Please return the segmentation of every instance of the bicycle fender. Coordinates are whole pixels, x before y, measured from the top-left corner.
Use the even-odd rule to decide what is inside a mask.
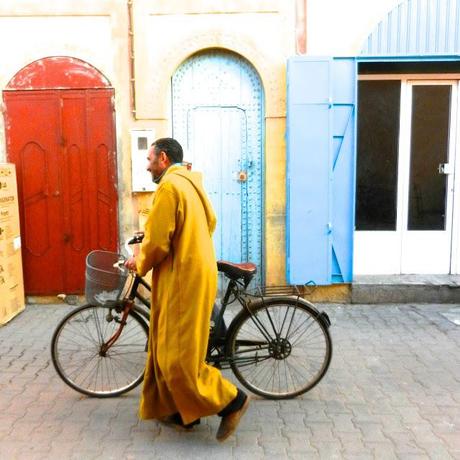
[[[318,318],[327,329],[331,326],[331,322],[329,317],[326,312],[322,311],[321,311],[318,316]]]
[[[324,311],[319,311],[315,305],[308,301],[302,298],[297,298],[298,302],[303,304],[307,306],[311,309],[316,313],[316,317],[323,325],[327,330],[331,326],[331,322],[329,317],[327,313]]]

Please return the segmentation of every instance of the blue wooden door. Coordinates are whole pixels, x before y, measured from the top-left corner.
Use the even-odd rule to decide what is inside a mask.
[[[259,283],[262,279],[262,168],[262,138],[263,102],[261,82],[255,70],[246,60],[232,53],[221,51],[212,51],[194,55],[177,70],[172,80],[173,107],[173,136],[183,145],[185,159],[192,162],[192,169],[203,173],[205,188],[210,198],[217,216],[218,222],[214,238],[217,258],[237,262],[251,261],[259,266]]]

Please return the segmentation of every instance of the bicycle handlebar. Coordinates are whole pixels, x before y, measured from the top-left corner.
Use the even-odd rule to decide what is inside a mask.
[[[144,237],[144,232],[135,232],[135,234],[127,240],[127,244],[130,245],[134,244],[138,244],[142,242]]]
[[[130,246],[134,244],[140,244],[142,241],[144,237],[144,232],[135,232],[133,236],[129,237],[125,240],[124,247],[126,251],[129,256],[133,256],[133,251]]]

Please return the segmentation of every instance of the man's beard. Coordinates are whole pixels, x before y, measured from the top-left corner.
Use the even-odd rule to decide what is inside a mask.
[[[152,172],[152,179],[155,184],[159,184],[159,183],[169,167],[167,167],[157,176],[155,176]]]

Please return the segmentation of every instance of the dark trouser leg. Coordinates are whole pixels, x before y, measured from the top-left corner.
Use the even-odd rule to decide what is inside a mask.
[[[196,425],[200,424],[200,419],[198,419],[194,421],[189,424],[184,424],[182,420],[181,415],[178,413],[176,413],[171,416],[170,417],[170,421],[171,419],[172,423],[179,425],[185,428],[191,428]]]
[[[236,396],[223,410],[218,413],[219,416],[224,417],[235,411],[240,410],[247,398],[247,396],[242,390],[238,389],[238,392]]]

